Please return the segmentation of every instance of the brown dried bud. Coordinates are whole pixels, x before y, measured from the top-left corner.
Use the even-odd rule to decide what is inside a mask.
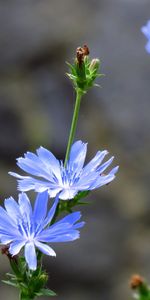
[[[78,47],[76,51],[77,61],[79,64],[79,66],[81,66],[84,60],[84,57],[88,55],[89,55],[89,50],[87,46],[85,45],[82,47]]]
[[[78,47],[76,51],[77,59],[77,61],[78,63],[80,67],[81,65],[82,64],[84,59],[84,55],[83,51],[81,47]]]
[[[89,53],[89,49],[87,45],[84,45],[82,49],[83,49],[84,55],[85,56],[89,55],[90,51]]]
[[[132,289],[135,289],[141,286],[142,284],[143,286],[144,280],[140,275],[136,274],[132,276],[130,281],[130,285]]]

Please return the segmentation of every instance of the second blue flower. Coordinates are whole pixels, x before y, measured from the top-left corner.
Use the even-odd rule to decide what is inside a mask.
[[[69,158],[66,167],[63,164],[63,162],[58,160],[51,152],[41,146],[38,150],[37,148],[36,154],[29,152],[27,152],[24,156],[17,159],[17,164],[22,170],[31,175],[32,176],[24,176],[13,172],[9,172],[9,174],[18,178],[18,189],[21,191],[25,191],[34,190],[37,192],[42,192],[48,190],[49,196],[53,198],[59,193],[59,199],[66,200],[74,198],[76,194],[80,191],[84,191],[93,190],[107,184],[113,180],[118,169],[118,167],[114,168],[106,174],[104,172],[108,166],[112,163],[113,157],[103,163],[102,162],[104,158],[108,153],[106,150],[102,151],[98,151],[93,159],[85,166],[83,166],[85,161],[87,150],[87,144],[81,141],[77,141],[72,145]]]

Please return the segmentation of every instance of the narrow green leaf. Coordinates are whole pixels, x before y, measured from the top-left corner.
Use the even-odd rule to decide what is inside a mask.
[[[16,275],[10,273],[6,273],[6,276],[13,278],[17,279],[16,278]]]
[[[78,205],[90,205],[90,203],[88,202],[78,202]]]
[[[41,289],[40,292],[36,293],[37,296],[56,296],[56,293],[53,291],[49,289]]]
[[[2,280],[2,282],[6,284],[14,287],[18,287],[18,284],[8,280]]]
[[[19,285],[24,288],[27,289],[28,289],[28,285],[22,282],[20,282]]]

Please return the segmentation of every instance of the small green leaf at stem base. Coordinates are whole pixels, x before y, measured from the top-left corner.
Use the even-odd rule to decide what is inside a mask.
[[[35,294],[38,296],[56,296],[56,293],[53,291],[49,289],[44,289],[44,288],[40,290],[41,291]]]
[[[14,287],[18,287],[18,284],[9,280],[2,280],[2,282],[6,284]]]

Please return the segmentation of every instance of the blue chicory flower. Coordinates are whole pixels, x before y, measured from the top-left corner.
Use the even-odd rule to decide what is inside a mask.
[[[45,243],[62,242],[66,242],[76,240],[79,236],[79,232],[77,229],[83,226],[84,222],[77,223],[81,216],[80,212],[75,212],[68,215],[59,221],[53,224],[54,225],[49,225],[55,213],[58,202],[58,195],[56,198],[53,205],[47,214],[48,192],[47,191],[38,194],[36,198],[35,204],[33,210],[30,201],[26,193],[20,193],[19,195],[18,204],[12,197],[5,199],[4,206],[5,204],[5,209],[0,206],[0,239],[1,243],[5,245],[9,245],[9,251],[12,256],[17,255],[20,251],[23,246],[24,248],[24,253],[26,261],[28,265],[29,269],[34,270],[37,268],[37,260],[35,248],[37,247],[42,253],[52,256],[56,256],[56,255],[53,249]]]
[[[45,148],[41,147],[36,150],[37,154],[27,152],[24,156],[17,159],[17,165],[23,170],[33,176],[23,176],[13,172],[9,172],[9,174],[18,178],[18,189],[21,191],[25,191],[34,190],[37,192],[42,192],[48,189],[49,196],[53,198],[59,193],[59,199],[66,200],[74,198],[77,193],[81,191],[93,190],[97,188],[107,184],[113,180],[118,169],[118,166],[114,168],[106,175],[104,173],[105,169],[113,162],[113,156],[107,161],[101,164],[104,158],[108,153],[106,150],[102,151],[98,151],[94,158],[84,167],[83,167],[87,151],[87,144],[81,141],[77,141],[72,145],[69,158],[69,159],[65,168],[62,161],[57,160],[53,154]]]
[[[148,41],[145,47],[147,52],[150,53],[150,20],[148,20],[146,25],[142,27],[141,28],[142,33],[145,35],[148,40]]]

